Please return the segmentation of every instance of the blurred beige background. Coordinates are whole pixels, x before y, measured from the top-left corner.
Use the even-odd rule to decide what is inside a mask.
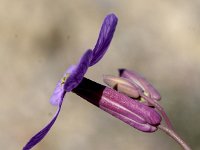
[[[113,1],[105,0],[76,0],[72,1],[66,0],[36,0],[32,1],[22,0],[0,0],[0,111],[0,149],[13,150],[21,149],[31,136],[41,129],[52,117],[57,109],[49,104],[49,98],[56,84],[68,66],[76,63],[84,51],[89,48],[93,48],[96,41],[103,18],[110,12],[114,12],[118,16],[119,20],[115,35],[108,52],[100,63],[90,69],[86,75],[86,77],[102,83],[102,74],[108,74],[117,75],[117,69],[122,67],[135,70],[141,73],[155,85],[161,93],[163,98],[161,102],[179,134],[190,144],[193,149],[200,150],[200,119],[199,115],[200,111],[200,49],[200,1],[196,0],[189,1],[169,0],[123,1],[117,0]],[[57,121],[52,129],[43,141],[33,149],[38,150],[131,150],[135,149],[140,150],[176,150],[181,148],[175,142],[160,131],[150,134],[140,132],[98,109],[72,93],[66,95],[62,110]]]

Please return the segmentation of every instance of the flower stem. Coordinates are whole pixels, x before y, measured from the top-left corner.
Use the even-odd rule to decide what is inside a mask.
[[[184,150],[191,150],[191,149],[186,143],[183,139],[179,138],[181,137],[177,135],[178,134],[173,131],[173,130],[161,125],[159,125],[158,128],[163,131],[176,141]]]

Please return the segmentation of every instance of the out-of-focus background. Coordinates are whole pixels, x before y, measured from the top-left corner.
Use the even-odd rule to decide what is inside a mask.
[[[118,16],[119,20],[115,35],[109,49],[104,58],[87,72],[86,77],[101,83],[103,74],[117,75],[117,69],[122,67],[134,70],[140,73],[148,79],[160,92],[163,98],[161,102],[179,135],[188,142],[194,150],[200,149],[200,116],[200,91],[200,3],[198,0],[186,1],[173,0],[123,1],[117,0],[113,1],[105,0],[76,0],[72,1],[66,0],[36,0],[32,1],[22,0],[0,0],[0,118],[0,145],[1,149],[12,150],[21,149],[31,136],[41,129],[51,119],[57,109],[49,104],[49,99],[54,89],[55,85],[69,65],[77,63],[80,57],[86,49],[94,47],[102,21],[108,13],[113,12]],[[35,150],[128,150],[136,149],[143,150],[176,150],[180,148],[173,140],[160,131],[150,134],[140,132],[97,108],[72,93],[66,95],[60,115],[52,129],[43,141],[35,147]]]

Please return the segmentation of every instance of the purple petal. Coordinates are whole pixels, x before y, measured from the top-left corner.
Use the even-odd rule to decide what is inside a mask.
[[[56,106],[60,103],[62,94],[63,94],[64,90],[63,86],[61,85],[61,81],[58,81],[58,82],[54,91],[50,99],[50,102],[51,104]]]
[[[40,131],[30,139],[28,143],[24,146],[23,150],[29,150],[42,140],[46,135],[51,128],[55,122],[60,112],[63,100],[64,97],[66,92],[65,91],[62,95],[62,100],[61,100],[57,111],[52,120]]]
[[[70,66],[64,74],[62,79],[57,82],[59,83],[57,83],[53,93],[50,99],[50,103],[55,106],[58,106],[62,99],[62,96],[65,91],[64,90],[64,89],[62,81],[65,76],[66,78],[68,73],[69,74],[73,72],[76,68],[76,67],[77,66],[74,65]]]
[[[67,79],[64,85],[64,88],[66,92],[69,92],[76,87],[77,87],[83,78],[83,77],[87,70],[90,64],[90,62],[92,58],[92,50],[87,50],[84,54],[80,60],[79,64],[77,65],[76,69],[73,70],[73,71]]]
[[[67,69],[66,73],[70,74],[76,70],[77,66],[76,65],[72,65]]]
[[[105,18],[101,28],[97,42],[93,50],[93,57],[90,63],[90,66],[92,66],[98,62],[103,56],[108,48],[113,36],[118,20],[116,16],[114,14],[110,14],[105,17],[107,18]]]

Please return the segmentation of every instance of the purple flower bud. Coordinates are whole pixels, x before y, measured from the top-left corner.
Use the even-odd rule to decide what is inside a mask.
[[[139,96],[138,88],[128,80],[125,78],[121,77],[117,77],[109,75],[104,75],[103,78],[104,83],[105,83],[109,86],[118,91],[125,94],[126,95],[133,98],[138,98]]]
[[[160,100],[161,98],[160,93],[155,89],[151,83],[150,83],[143,77],[137,73],[136,72],[125,69],[119,69],[120,78],[121,77],[123,77],[128,79],[134,83],[132,84],[134,84],[141,88],[146,96],[148,96],[155,100]]]
[[[107,112],[126,123],[135,128],[141,131],[146,132],[153,132],[157,130],[157,126],[159,125],[161,121],[161,117],[160,116],[154,109],[143,104],[129,97],[110,88],[104,86],[85,78],[83,78],[82,82],[72,91],[81,97],[85,99],[91,103],[97,106],[101,109]]]

